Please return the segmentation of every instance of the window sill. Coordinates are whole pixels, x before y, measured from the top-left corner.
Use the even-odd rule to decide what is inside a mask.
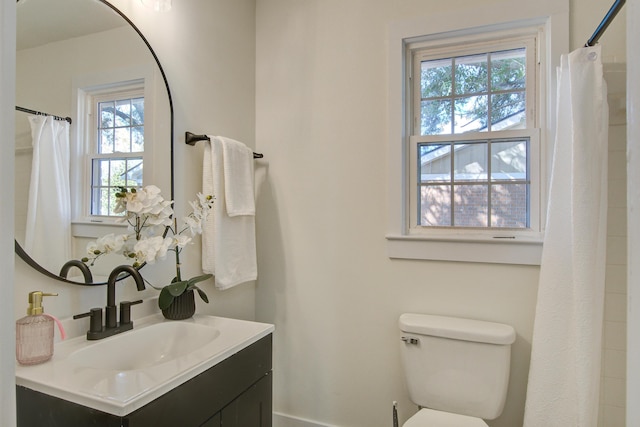
[[[110,233],[121,234],[126,232],[127,224],[108,221],[101,222],[85,221],[78,220],[72,222],[72,236],[77,237],[91,238],[93,239],[98,238]]]
[[[509,239],[497,239],[484,237],[468,236],[436,237],[391,234],[386,236],[387,242],[387,251],[389,258],[398,259],[432,260],[466,262],[529,265],[540,265],[542,249],[542,243],[541,239],[524,237]]]

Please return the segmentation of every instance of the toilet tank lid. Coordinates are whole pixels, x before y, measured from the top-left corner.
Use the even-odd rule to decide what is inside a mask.
[[[438,337],[493,344],[504,345],[510,345],[515,341],[516,333],[512,326],[504,324],[470,319],[434,315],[406,313],[400,316],[399,322],[400,328],[403,332]]]

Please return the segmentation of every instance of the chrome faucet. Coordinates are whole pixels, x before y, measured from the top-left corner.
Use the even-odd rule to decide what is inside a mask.
[[[138,291],[145,290],[144,280],[137,269],[129,265],[121,265],[114,268],[109,277],[107,283],[107,304],[105,308],[105,323],[103,327],[102,322],[102,308],[93,308],[88,312],[72,316],[75,319],[86,317],[90,317],[90,328],[87,332],[87,340],[98,340],[123,332],[133,329],[133,323],[131,320],[130,311],[131,305],[142,303],[142,300],[134,301],[122,301],[120,304],[120,323],[117,322],[117,309],[115,299],[115,287],[118,277],[122,273],[128,273],[135,281]]]

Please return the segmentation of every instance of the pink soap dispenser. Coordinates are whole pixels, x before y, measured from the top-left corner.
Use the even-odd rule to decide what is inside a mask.
[[[57,296],[57,294],[48,293],[44,293],[40,291],[29,292],[29,304],[26,316],[16,321],[16,358],[19,363],[23,365],[34,365],[48,361],[53,356],[54,340],[54,317],[45,314],[42,305],[42,298],[46,296]]]

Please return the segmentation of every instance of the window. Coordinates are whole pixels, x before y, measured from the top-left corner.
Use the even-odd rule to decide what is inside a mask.
[[[568,26],[568,1],[543,0],[530,4],[532,8],[508,8],[484,5],[454,12],[437,13],[396,22],[390,25],[388,47],[388,91],[389,118],[387,199],[388,204],[387,253],[389,258],[539,265],[541,255],[547,181],[555,129],[555,71],[561,55],[569,51]]]
[[[171,131],[171,119],[168,101],[162,80],[157,80],[155,64],[148,64],[95,73],[79,74],[72,79],[72,108],[76,114],[70,140],[71,145],[72,231],[74,238],[97,238],[109,233],[121,233],[127,224],[119,221],[120,216],[113,216],[113,201],[117,187],[124,185],[130,187],[153,183],[162,188],[169,188],[171,176],[163,172],[170,169],[171,157],[170,143]],[[163,107],[159,110],[154,107],[158,104]]]
[[[144,129],[144,97],[142,89],[132,91],[102,94],[92,97],[94,113],[92,148],[89,158],[90,182],[90,215],[110,217],[122,215],[114,212],[117,190],[122,187],[134,188],[143,186]]]
[[[536,33],[528,37],[519,36],[510,39],[441,47],[416,43],[408,45],[411,76],[409,80],[411,121],[409,144],[411,166],[410,233],[431,233],[436,229],[471,229],[489,234],[495,230],[538,231],[538,199],[531,176],[538,176],[537,154],[540,146],[536,135]]]

